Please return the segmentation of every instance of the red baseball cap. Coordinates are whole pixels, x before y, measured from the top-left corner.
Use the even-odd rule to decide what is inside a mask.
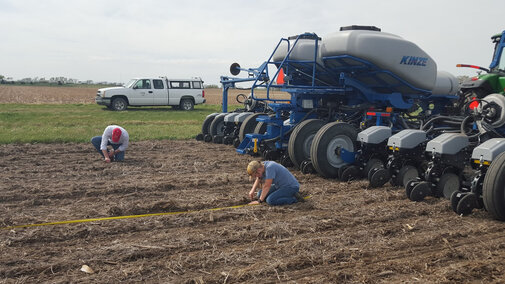
[[[122,132],[120,128],[115,128],[114,130],[113,128],[112,137],[112,142],[117,143],[119,140],[121,136]]]

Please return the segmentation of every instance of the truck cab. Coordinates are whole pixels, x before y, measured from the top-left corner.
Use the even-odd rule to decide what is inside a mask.
[[[103,88],[98,90],[95,98],[95,102],[100,105],[104,105],[113,110],[120,111],[126,110],[127,106],[133,106],[137,107],[144,106],[171,106],[185,110],[192,110],[196,104],[202,104],[206,101],[204,97],[203,82],[201,78],[183,79],[169,79],[165,77],[157,78],[134,78],[121,87]]]

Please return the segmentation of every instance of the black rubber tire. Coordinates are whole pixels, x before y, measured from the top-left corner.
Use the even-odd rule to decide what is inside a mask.
[[[310,150],[313,139],[318,131],[325,123],[324,121],[317,119],[310,119],[302,122],[297,125],[294,129],[290,136],[288,144],[288,153],[291,160],[295,166],[299,168],[301,163],[305,160],[310,159]]]
[[[118,98],[114,98],[111,104],[111,108],[116,111],[123,111],[127,109],[127,105],[128,105],[126,100],[125,99],[121,97],[116,97]]]
[[[405,186],[405,191],[407,198],[411,199],[410,198],[410,195],[413,189],[417,184],[419,182],[415,181],[412,180],[408,182]]]
[[[494,219],[498,220],[505,221],[505,151],[495,158],[488,169],[484,178],[483,187],[483,199],[484,205],[486,209],[491,215]]]
[[[182,99],[180,102],[179,108],[182,110],[186,111],[190,111],[194,109],[194,102],[190,99]]]
[[[456,174],[452,173],[446,173],[441,176],[440,179],[437,184],[437,197],[443,197],[447,199],[450,199],[453,193],[459,191],[461,184],[459,177]]]
[[[397,178],[397,184],[400,186],[404,187],[408,182],[408,181],[416,178],[420,175],[416,167],[409,165],[405,165],[407,166],[402,167],[399,172]]]
[[[383,163],[380,159],[375,158],[371,158],[366,164],[363,170],[363,176],[368,178],[370,171],[375,168],[384,168],[384,164]]]
[[[263,122],[258,122],[253,132],[255,134],[265,134],[267,130],[267,124]]]
[[[266,115],[263,113],[256,113],[248,116],[242,123],[239,132],[239,139],[241,143],[244,139],[246,134],[253,133],[258,122],[255,120],[261,115]]]
[[[374,188],[382,187],[383,186],[391,179],[391,176],[388,169],[382,168],[373,168],[369,173],[370,177],[369,178],[369,187]]]
[[[310,154],[315,170],[324,177],[330,178],[334,178],[338,176],[338,169],[347,164],[337,156],[332,152],[337,148],[334,146],[340,146],[347,147],[346,150],[354,152],[356,148],[356,144],[357,132],[356,128],[347,123],[339,122],[333,122],[325,125],[317,132],[312,142]]]
[[[458,215],[462,215],[464,216],[468,215],[472,213],[473,209],[477,208],[478,204],[478,202],[476,194],[472,192],[469,192],[461,198],[456,208],[456,212]]]
[[[209,128],[211,124],[214,119],[218,114],[217,112],[216,114],[212,114],[208,116],[207,116],[202,125],[202,133],[205,137],[206,134],[210,134],[210,132]]]
[[[223,136],[224,134],[224,115],[217,115],[212,121],[209,127],[209,133],[212,137],[217,136]]]
[[[456,191],[455,193],[454,191],[450,198],[451,207],[453,211],[457,214],[457,207],[459,202],[464,195],[465,193],[460,191]]]
[[[358,179],[360,175],[360,172],[358,167],[357,166],[351,165],[341,172],[340,177],[339,177],[341,182],[347,182]]]
[[[424,200],[424,198],[431,195],[431,190],[430,185],[426,182],[420,182],[412,188],[409,198],[412,201],[419,202],[423,200]]]

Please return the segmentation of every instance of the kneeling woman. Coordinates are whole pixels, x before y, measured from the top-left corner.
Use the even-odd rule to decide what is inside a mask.
[[[250,200],[254,200],[248,204],[258,204],[264,202],[268,203],[270,205],[282,205],[291,204],[297,202],[299,197],[299,183],[290,171],[283,166],[273,161],[267,161],[263,162],[253,161],[248,164],[247,171],[250,177],[250,180],[254,180],[254,183],[249,193]],[[255,200],[255,193],[256,189],[260,189],[256,195],[257,200]]]

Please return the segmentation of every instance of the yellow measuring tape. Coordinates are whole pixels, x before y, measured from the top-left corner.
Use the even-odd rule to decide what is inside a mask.
[[[86,219],[72,220],[53,222],[42,223],[21,225],[11,226],[0,228],[1,229],[6,229],[25,228],[30,227],[45,226],[66,224],[81,223],[98,221],[113,220],[126,219],[148,217],[155,216],[172,215],[176,215],[192,213],[200,212],[205,211],[215,211],[227,209],[235,209],[255,205],[245,204],[243,205],[239,205],[224,207],[215,208],[199,210],[194,210],[174,212],[155,213],[135,215],[122,216],[95,218]],[[311,198],[308,196],[303,198],[306,199]]]

